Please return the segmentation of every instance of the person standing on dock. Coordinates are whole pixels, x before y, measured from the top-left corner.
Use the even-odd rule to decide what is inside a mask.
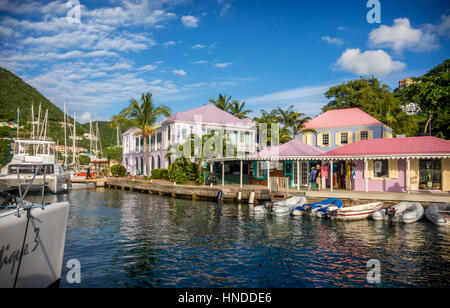
[[[92,179],[92,177],[90,173],[90,165],[87,169],[86,175],[86,179]]]
[[[311,168],[310,179],[310,190],[314,190],[316,183],[316,172],[315,167],[313,167]]]

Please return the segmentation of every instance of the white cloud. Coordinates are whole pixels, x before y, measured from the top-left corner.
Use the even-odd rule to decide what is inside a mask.
[[[326,42],[330,44],[339,46],[344,44],[344,42],[343,40],[339,38],[335,38],[327,36],[325,36],[321,38],[321,40]]]
[[[184,76],[188,74],[183,70],[181,69],[174,69],[172,72],[177,75]]]
[[[371,31],[369,35],[369,45],[373,47],[390,48],[397,52],[402,52],[403,50],[418,51],[429,51],[439,49],[439,45],[437,41],[437,37],[433,32],[429,31],[430,27],[412,28],[408,18],[399,18],[394,20],[394,23],[392,27],[382,25],[378,28]]]
[[[143,71],[151,71],[156,69],[157,67],[155,65],[149,64],[150,65],[146,65],[139,68],[138,70]]]
[[[358,48],[354,49],[347,49],[337,61],[335,65],[342,70],[360,75],[374,75],[379,77],[383,77],[395,71],[400,71],[404,69],[406,65],[399,61],[392,60],[389,54],[382,50],[372,50],[361,53],[361,49]]]
[[[84,112],[79,120],[80,122],[84,123],[89,122],[92,118],[90,112]]]
[[[206,47],[205,45],[201,44],[197,44],[191,47],[193,49],[202,49]]]
[[[224,63],[217,63],[213,65],[216,67],[221,68],[225,68],[233,64],[231,63],[233,62],[226,62]]]
[[[176,42],[174,41],[169,41],[163,44],[166,48],[167,47],[176,45]]]
[[[205,60],[200,60],[193,63],[196,64],[206,64],[209,62]]]
[[[272,102],[277,103],[288,101],[286,102],[290,103],[301,99],[310,98],[315,96],[319,96],[323,97],[323,95],[332,85],[324,85],[322,86],[313,86],[301,87],[293,89],[277,92],[257,97],[247,99],[246,101],[250,104],[256,104]]]
[[[194,28],[198,27],[199,19],[197,17],[191,16],[183,16],[182,15],[181,20],[183,24],[186,28]]]

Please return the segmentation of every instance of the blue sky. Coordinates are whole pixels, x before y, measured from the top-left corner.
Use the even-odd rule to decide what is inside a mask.
[[[365,18],[370,9],[366,7],[367,1],[308,1],[220,0],[198,1],[174,0],[122,0],[94,1],[80,0],[80,23],[70,23],[66,17],[71,9],[66,0],[34,1],[0,0],[0,65],[20,76],[61,108],[66,100],[70,114],[74,112],[81,121],[108,119],[127,105],[130,98],[138,98],[142,92],[153,92],[154,101],[169,106],[173,112],[184,111],[205,104],[220,93],[232,95],[233,99],[244,100],[257,116],[260,110],[294,105],[296,109],[314,117],[327,101],[323,94],[330,86],[363,76],[375,75],[394,89],[400,79],[412,76],[419,76],[450,56],[450,5],[448,1],[429,0],[405,1],[381,0],[381,24],[369,24]]]

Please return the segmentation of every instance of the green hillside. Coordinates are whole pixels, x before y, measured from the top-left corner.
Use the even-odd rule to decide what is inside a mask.
[[[34,109],[35,117],[37,117],[39,104],[41,104],[41,119],[43,119],[46,109],[48,109],[48,121],[47,136],[60,144],[64,144],[64,131],[59,124],[64,120],[64,115],[63,111],[51,102],[38,91],[25,82],[20,78],[6,69],[0,67],[0,122],[14,123],[17,108],[20,107],[20,125],[25,127],[20,130],[19,137],[28,138],[31,133],[32,127],[30,123],[31,119],[31,106],[34,105]],[[99,121],[99,127],[101,140],[103,149],[116,143],[115,130],[109,127],[109,122],[105,121]],[[0,127],[0,165],[4,164],[4,158],[7,151],[9,141],[4,138],[10,138],[12,129],[8,127]],[[85,124],[81,124],[77,122],[77,135],[80,136],[89,131],[89,123]],[[77,141],[77,145],[89,148],[89,140]],[[73,123],[73,118],[68,117],[68,121]],[[95,128],[95,121],[92,126]]]

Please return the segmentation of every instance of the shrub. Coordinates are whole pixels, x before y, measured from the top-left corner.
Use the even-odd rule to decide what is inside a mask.
[[[169,174],[167,169],[153,169],[151,172],[152,176],[150,177],[153,179],[161,179],[168,180],[169,178]]]
[[[179,184],[186,184],[190,182],[195,182],[198,178],[197,164],[196,164],[184,159],[177,159],[174,163],[169,166],[168,173],[168,179],[175,182]]]
[[[115,176],[121,177],[125,177],[126,173],[126,169],[123,165],[119,164],[115,165],[113,165],[110,169],[112,175]]]

